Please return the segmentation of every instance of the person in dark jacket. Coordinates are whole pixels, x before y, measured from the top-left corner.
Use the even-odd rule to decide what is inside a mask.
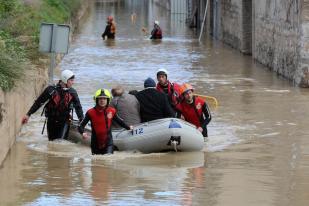
[[[129,94],[124,91],[123,87],[119,86],[115,86],[117,87],[112,88],[111,92],[113,96],[113,98],[110,105],[116,109],[117,111],[117,115],[128,125],[135,125],[139,123],[141,123],[140,112],[140,105],[137,99],[134,95]],[[115,122],[113,122],[112,127],[114,128],[118,128],[121,126]]]
[[[102,34],[103,35],[101,35],[103,39],[104,41],[107,36],[107,39],[114,39],[115,37],[116,30],[116,26],[112,16],[108,16],[107,19],[107,24],[105,30]]]
[[[152,31],[151,30],[151,35],[150,39],[162,39],[162,31],[159,25],[159,21],[156,20],[154,23],[154,27]]]
[[[56,86],[52,85],[47,87],[43,92],[35,101],[28,112],[22,119],[22,123],[24,124],[28,122],[30,116],[38,110],[43,104],[47,102],[44,108],[47,119],[47,129],[48,139],[51,141],[55,139],[66,139],[68,134],[71,117],[70,113],[74,107],[79,120],[81,121],[84,117],[82,107],[78,95],[76,91],[72,86],[74,82],[74,75],[72,71],[68,70],[64,70],[61,74],[61,79]]]
[[[111,93],[106,89],[100,89],[95,92],[94,98],[95,102],[95,106],[87,111],[85,117],[80,124],[78,128],[79,132],[83,135],[83,138],[89,138],[87,133],[83,131],[85,127],[88,122],[91,121],[92,134],[91,135],[91,148],[92,154],[113,154],[113,141],[111,129],[112,121],[116,121],[119,125],[129,130],[134,128],[132,126],[128,126],[117,116],[116,112],[117,112],[115,108],[108,106],[111,99]]]
[[[156,90],[156,85],[155,81],[151,78],[147,78],[144,82],[144,87],[145,89],[137,93],[136,96],[140,104],[140,108],[141,118],[142,122],[145,122],[149,121],[164,118],[173,117],[176,115],[175,114],[169,103],[166,95]]]
[[[196,126],[198,130],[202,133],[204,137],[208,137],[207,126],[211,120],[211,114],[209,109],[205,101],[199,97],[198,96],[194,96],[193,91],[194,91],[193,87],[189,84],[186,83],[181,86],[181,94],[182,94],[184,98],[181,103],[177,105],[177,108],[186,121],[187,121]]]

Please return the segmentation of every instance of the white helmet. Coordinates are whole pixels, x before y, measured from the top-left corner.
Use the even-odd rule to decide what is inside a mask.
[[[155,24],[159,26],[159,21],[157,20],[155,20],[154,23]]]
[[[74,78],[74,73],[72,71],[68,70],[64,70],[63,72],[62,70],[61,77],[61,81],[65,83],[66,84],[69,79]]]
[[[157,76],[162,74],[167,76],[166,77],[168,76],[168,71],[166,69],[160,68],[162,69],[158,69],[157,72]]]

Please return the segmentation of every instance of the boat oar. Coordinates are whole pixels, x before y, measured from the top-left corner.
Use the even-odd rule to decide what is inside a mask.
[[[212,96],[202,95],[198,94],[194,94],[194,95],[199,97],[203,99],[208,103],[210,103],[216,107],[218,106],[218,102],[216,98]]]

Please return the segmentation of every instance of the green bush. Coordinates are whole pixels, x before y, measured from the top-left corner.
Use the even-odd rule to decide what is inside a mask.
[[[15,81],[19,79],[22,73],[25,63],[26,59],[25,56],[25,52],[22,46],[16,41],[10,37],[10,35],[2,31],[0,31],[0,86],[4,91],[8,91],[9,90],[15,85]]]
[[[7,15],[11,15],[16,8],[17,4],[16,0],[0,0],[0,18],[6,17]]]
[[[40,23],[44,22],[48,22],[60,24],[64,24],[77,12],[80,7],[82,0],[49,0],[33,1],[39,3],[36,5],[27,4],[23,5],[23,1],[19,0],[0,0],[0,88],[7,90],[11,89],[15,84],[14,82],[20,77],[23,72],[23,62],[30,60],[32,63],[36,63],[42,54],[38,53]]]

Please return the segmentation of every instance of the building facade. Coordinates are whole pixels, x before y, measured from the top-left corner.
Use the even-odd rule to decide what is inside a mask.
[[[296,85],[303,87],[309,87],[309,0],[152,0],[173,12],[178,12],[184,8],[186,9],[186,22],[189,27],[200,29],[203,19],[207,1],[209,1],[207,13],[206,32],[210,34],[215,38],[225,43],[247,55],[252,55],[253,59],[268,67],[273,71],[291,81]]]
[[[256,60],[269,68],[278,74],[292,81],[297,85],[303,87],[309,87],[309,6],[309,0],[215,0],[209,0],[209,16],[208,20],[209,28],[208,32],[216,38],[245,54],[251,55]],[[195,2],[203,0],[189,0],[189,2]]]

